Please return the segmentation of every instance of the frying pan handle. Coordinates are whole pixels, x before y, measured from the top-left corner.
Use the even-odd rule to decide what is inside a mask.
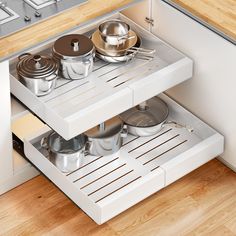
[[[168,126],[178,128],[182,128],[186,129],[189,133],[195,132],[194,131],[193,127],[183,124],[179,123],[175,121],[167,121],[162,125],[164,126]]]
[[[49,146],[48,145],[48,138],[47,137],[43,137],[40,142],[40,146],[43,148],[48,150]]]
[[[128,130],[127,125],[124,125],[122,131],[121,132],[121,136],[122,138],[126,138],[128,134]]]

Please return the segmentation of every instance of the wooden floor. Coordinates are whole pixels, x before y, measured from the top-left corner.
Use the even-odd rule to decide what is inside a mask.
[[[216,160],[213,160],[165,189],[162,190],[101,226],[97,225],[50,182],[44,177],[40,176],[11,191],[4,195],[0,196],[0,235],[63,235],[67,236],[76,235],[84,235],[88,236],[93,235],[105,236],[120,235],[150,236],[155,235],[212,235],[216,236],[231,235],[236,235],[236,174]]]

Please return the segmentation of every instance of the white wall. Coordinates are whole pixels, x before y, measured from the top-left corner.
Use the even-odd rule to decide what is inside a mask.
[[[154,26],[151,31],[190,57],[194,60],[194,75],[193,79],[189,80],[178,86],[168,91],[169,95],[224,135],[226,140],[225,151],[222,156],[227,163],[236,171],[236,84],[236,46],[216,34],[172,7],[160,0],[152,0],[150,1],[145,1],[134,9],[130,9],[126,14],[136,21],[143,22],[142,25],[145,25],[144,20],[144,14],[148,14],[146,10],[141,15],[138,13],[148,8],[148,4],[152,9],[151,16],[154,20]]]

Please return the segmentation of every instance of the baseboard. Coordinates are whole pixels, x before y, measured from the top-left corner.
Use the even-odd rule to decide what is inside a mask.
[[[236,172],[236,167],[232,165],[226,161],[221,157],[220,156],[216,158],[223,163],[225,165],[235,172]]]
[[[16,173],[11,177],[5,180],[4,183],[0,184],[0,195],[3,194],[16,187],[33,178],[38,175],[39,175],[39,173],[35,168],[30,165],[29,165],[23,169],[19,173],[19,171]]]

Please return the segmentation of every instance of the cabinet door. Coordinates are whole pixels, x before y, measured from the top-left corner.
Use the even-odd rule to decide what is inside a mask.
[[[148,30],[150,30],[150,25],[145,19],[146,17],[150,18],[151,14],[151,6],[152,0],[144,0],[138,4],[123,11],[122,13],[128,17],[139,25],[143,27]]]
[[[224,155],[222,157],[236,169],[236,160],[235,156],[236,148],[235,144],[236,136],[236,125],[235,121],[236,117],[236,107],[231,103],[236,100],[235,90],[236,84],[235,76],[236,60],[236,47],[231,43],[192,19],[160,0],[152,0],[152,16],[154,20],[154,26],[152,32],[172,45],[188,55],[194,60],[194,74],[193,79],[186,82],[168,91],[168,93],[178,101],[214,127],[226,136],[226,147]]]

